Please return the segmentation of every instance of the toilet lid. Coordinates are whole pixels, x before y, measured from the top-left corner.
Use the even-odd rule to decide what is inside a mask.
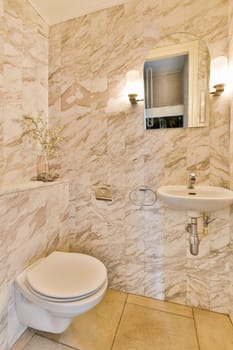
[[[33,289],[38,293],[52,298],[67,299],[76,299],[83,296],[92,294],[102,286],[107,277],[107,272],[103,263],[94,257],[88,255],[76,253],[71,253],[55,251],[48,256],[37,263],[27,270],[26,277],[27,282],[30,286]]]

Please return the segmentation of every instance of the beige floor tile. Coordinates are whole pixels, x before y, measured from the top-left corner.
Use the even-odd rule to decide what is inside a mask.
[[[194,309],[194,315],[196,322],[198,337],[199,338],[200,350],[233,350],[233,327],[231,322],[228,316],[207,311],[198,309]]]
[[[37,335],[36,334],[26,346],[24,349],[25,350],[43,350],[70,350],[70,347],[64,346],[66,345],[59,344]]]
[[[57,335],[48,335],[49,338],[70,346],[83,350],[110,350],[114,337],[116,329],[120,319],[127,295],[128,294],[118,291],[108,290],[102,302],[93,309],[86,313],[74,319],[71,325],[63,334]]]
[[[133,304],[127,303],[123,315],[116,339],[112,350],[156,350],[154,349],[163,350],[199,350],[196,336],[194,320],[193,319],[173,314],[147,308]]]
[[[131,295],[128,296],[127,302],[130,303],[135,304],[154,309],[158,310],[172,313],[180,315],[193,318],[192,307],[177,304],[164,301],[161,301],[150,298],[131,294]]]
[[[31,329],[27,329],[14,345],[15,346],[11,347],[11,350],[21,350],[25,349],[26,344],[29,343],[29,342],[32,338],[35,332],[35,331]]]

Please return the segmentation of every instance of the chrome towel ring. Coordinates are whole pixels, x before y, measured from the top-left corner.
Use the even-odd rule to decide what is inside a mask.
[[[149,187],[144,185],[142,186],[137,187],[129,192],[129,199],[132,203],[133,204],[139,206],[150,206],[154,205],[157,200],[157,197],[156,192],[152,191],[154,190]]]

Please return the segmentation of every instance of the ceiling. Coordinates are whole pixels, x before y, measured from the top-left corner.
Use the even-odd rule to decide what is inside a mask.
[[[128,0],[29,0],[32,5],[46,22],[47,24],[52,25],[58,23],[87,14],[93,12],[106,8],[121,4]]]

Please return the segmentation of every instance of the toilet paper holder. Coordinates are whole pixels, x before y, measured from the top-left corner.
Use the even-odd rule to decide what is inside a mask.
[[[107,185],[103,184],[105,185],[100,185],[96,187],[95,192],[95,198],[98,200],[112,201],[112,190],[111,185]]]

